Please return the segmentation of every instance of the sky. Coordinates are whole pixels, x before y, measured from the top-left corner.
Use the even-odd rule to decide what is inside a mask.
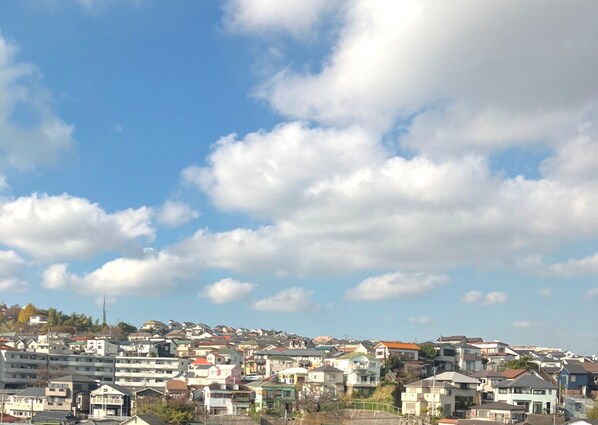
[[[0,301],[86,313],[100,319],[102,299],[106,296],[109,322],[125,321],[139,326],[148,319],[188,321],[283,330],[313,337],[321,335],[422,342],[455,333],[510,343],[558,347],[582,354],[598,354],[598,336],[593,325],[598,304],[598,5],[597,1],[414,0],[231,0],[220,2],[139,0],[25,0],[17,2],[0,1]]]

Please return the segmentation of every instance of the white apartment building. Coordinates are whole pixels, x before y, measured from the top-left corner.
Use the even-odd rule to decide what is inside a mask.
[[[78,374],[102,382],[114,382],[115,362],[114,357],[67,354],[52,354],[14,350],[0,350],[0,388],[26,388],[33,385],[40,380],[46,380],[53,375]]]
[[[159,389],[164,389],[167,381],[182,373],[187,372],[190,361],[189,359],[166,357],[139,357],[117,356],[115,366],[115,384],[127,387],[147,387]]]
[[[102,356],[116,356],[118,349],[118,345],[108,340],[104,339],[91,339],[86,341],[86,347],[85,352],[86,354]]]

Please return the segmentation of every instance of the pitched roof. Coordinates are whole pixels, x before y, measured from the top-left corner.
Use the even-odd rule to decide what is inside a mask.
[[[121,425],[124,425],[130,423],[137,423],[136,417],[137,418],[138,418],[150,425],[168,425],[167,423],[158,418],[153,415],[149,414],[138,414],[121,423]]]
[[[507,369],[501,372],[503,376],[507,379],[512,379],[516,378],[525,374],[530,374],[529,370],[523,369]]]
[[[97,391],[102,388],[100,387],[107,386],[116,390],[120,392],[124,395],[131,396],[133,392],[129,389],[119,385],[111,383],[106,383],[101,385],[98,389],[93,391]]]
[[[471,409],[482,410],[500,410],[511,411],[520,410],[525,412],[527,410],[525,406],[520,406],[507,403],[503,402],[492,402],[494,403],[489,403],[472,407]]]
[[[485,370],[483,371],[479,371],[472,374],[470,376],[474,378],[506,378],[500,373],[495,371],[489,370]]]
[[[426,378],[426,380],[433,381],[434,379],[438,382],[446,381],[451,382],[462,384],[478,384],[481,382],[474,378],[461,374],[457,372],[444,372],[433,377]]]
[[[384,341],[380,341],[379,345],[380,344],[383,345],[390,349],[412,350],[419,351],[419,347],[416,344],[412,343],[398,342]]]
[[[588,374],[588,369],[584,368],[582,363],[568,363],[564,365],[563,364],[563,369],[567,370],[570,373],[568,374],[584,375]]]
[[[324,365],[317,368],[310,370],[310,372],[327,372],[331,373],[336,372],[343,372],[343,371],[339,369],[329,365]]]
[[[516,387],[525,388],[548,389],[558,389],[557,385],[551,383],[544,380],[533,375],[523,375],[511,381],[506,380],[500,382],[495,385],[495,388],[518,388]]]
[[[167,381],[166,386],[167,390],[172,391],[186,391],[187,389],[187,385],[185,381],[183,381],[174,379],[172,380]]]

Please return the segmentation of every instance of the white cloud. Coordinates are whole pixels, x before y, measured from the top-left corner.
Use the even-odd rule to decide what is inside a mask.
[[[214,303],[219,304],[237,301],[243,299],[249,295],[257,285],[252,283],[242,282],[228,278],[227,279],[223,279],[205,287],[200,296],[207,298]]]
[[[74,144],[73,135],[74,127],[66,123],[56,115],[52,108],[51,95],[39,84],[40,76],[34,65],[19,62],[15,59],[17,48],[0,35],[0,167],[10,166],[20,169],[31,169],[38,165],[50,163],[56,160],[60,154],[69,151]]]
[[[186,204],[182,202],[167,200],[161,208],[157,216],[157,219],[159,223],[172,227],[180,226],[199,217],[199,213]]]
[[[480,291],[476,290],[472,290],[464,294],[462,301],[468,304],[475,304],[482,303],[488,305],[492,305],[505,303],[507,299],[507,293],[495,291],[484,294]]]
[[[496,292],[491,292],[485,295],[484,298],[484,303],[488,305],[501,304],[505,303],[507,300],[507,295],[505,292],[501,292],[495,291]]]
[[[2,250],[0,253],[0,278],[8,278],[13,277],[22,273],[27,265],[27,264],[15,251],[9,250]]]
[[[368,278],[359,283],[357,287],[351,288],[347,291],[345,295],[347,299],[362,301],[373,301],[386,300],[391,298],[408,299],[419,297],[438,288],[447,284],[449,279],[445,276],[433,275],[421,273],[409,274],[396,272]]]
[[[598,274],[598,252],[592,255],[578,259],[572,258],[564,262],[554,263],[546,266],[543,262],[539,262],[536,266],[536,268],[541,274],[545,274],[563,277],[571,277],[583,275],[594,275]]]
[[[594,75],[598,72],[598,30],[590,17],[597,13],[598,6],[592,2],[580,2],[573,5],[551,0],[531,0],[522,8],[497,0],[481,3],[469,0],[455,1],[448,4],[420,0],[386,1],[353,0],[345,3],[344,12],[340,14],[338,38],[319,67],[297,67],[299,72],[286,67],[260,88],[258,95],[268,100],[276,111],[295,119],[315,120],[326,125],[342,126],[354,124],[384,132],[398,122],[410,122],[404,127],[408,136],[405,142],[414,148],[432,154],[438,150],[462,152],[476,147],[483,150],[523,143],[535,143],[541,139],[558,140],[563,132],[570,131],[594,104],[598,88]],[[261,19],[261,26],[245,27],[260,32],[279,27],[282,21]],[[541,13],[543,20],[533,19]]]
[[[61,289],[66,287],[70,282],[71,284],[72,276],[68,271],[68,265],[63,263],[61,264],[53,264],[48,267],[42,274],[42,285],[49,289]]]
[[[119,211],[109,215],[96,204],[92,204],[87,199],[72,197],[67,195],[53,196],[34,194],[28,197],[20,197],[15,200],[0,203],[0,242],[8,246],[22,250],[39,259],[74,258],[85,258],[102,251],[120,249],[138,239],[152,239],[155,233],[150,224],[151,209],[144,207]]]
[[[586,298],[591,299],[598,297],[598,287],[590,289],[586,293]]]
[[[462,301],[465,303],[469,304],[473,304],[477,303],[481,301],[483,297],[483,295],[480,291],[474,290],[468,292],[463,296]]]
[[[27,291],[29,289],[29,285],[26,281],[18,279],[10,278],[12,279],[0,279],[0,292],[13,293],[19,293]]]
[[[513,327],[523,329],[527,329],[539,327],[541,325],[539,322],[535,322],[526,320],[521,320],[523,321],[515,321],[512,325]]]
[[[410,323],[421,325],[429,324],[433,322],[433,320],[431,317],[427,316],[419,316],[415,317],[410,317],[409,319]]]
[[[67,288],[83,294],[101,294],[105,293],[113,297],[120,295],[130,295],[150,297],[160,296],[169,291],[179,283],[194,275],[197,269],[195,264],[186,259],[174,256],[165,251],[157,253],[149,250],[143,258],[117,258],[106,263],[92,272],[80,275],[69,272],[64,264],[56,264],[49,266],[43,274],[43,284],[50,289],[58,289]]]
[[[337,7],[341,3],[337,0],[304,0],[300,1],[288,0],[271,1],[267,0],[229,0],[224,7],[224,25],[228,31],[236,33],[248,33],[252,32],[267,33],[275,31],[287,32],[298,38],[303,38],[314,35],[315,27],[322,19],[322,15]]]
[[[312,293],[302,288],[296,287],[292,287],[281,291],[271,297],[258,300],[253,302],[253,309],[260,311],[273,312],[298,312],[315,311],[321,308],[311,299]]]
[[[550,298],[552,295],[552,288],[548,287],[544,287],[546,288],[541,288],[540,293],[544,298]]]

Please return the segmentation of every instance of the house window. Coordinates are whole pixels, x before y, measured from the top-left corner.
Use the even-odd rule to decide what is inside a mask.
[[[570,382],[576,382],[576,380],[577,376],[575,375],[570,375]]]

